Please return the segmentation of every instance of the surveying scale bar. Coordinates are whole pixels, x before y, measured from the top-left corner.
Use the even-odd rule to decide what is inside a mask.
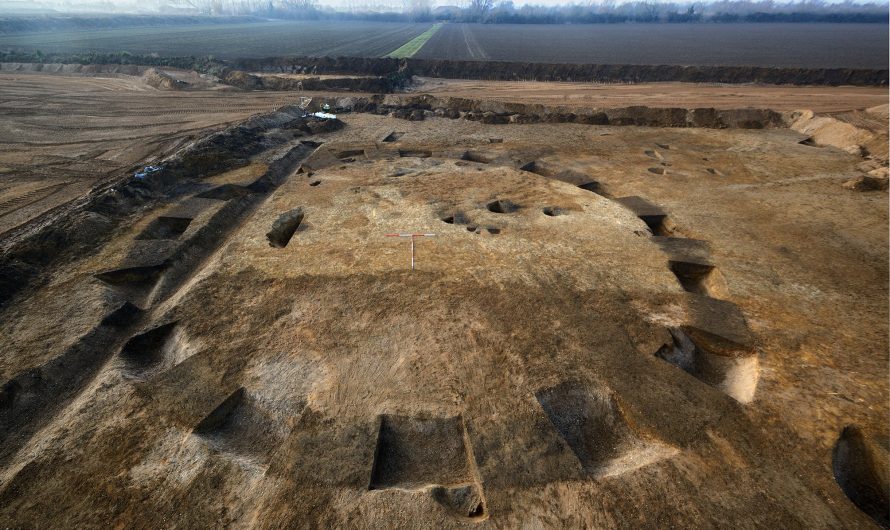
[[[431,233],[391,233],[389,234],[385,234],[385,237],[401,237],[410,238],[411,246],[411,270],[415,270],[415,237],[432,237],[437,234]]]

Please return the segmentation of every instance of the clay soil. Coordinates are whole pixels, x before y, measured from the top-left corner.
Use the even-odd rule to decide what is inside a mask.
[[[731,109],[751,107],[784,111],[807,109],[817,112],[834,112],[868,108],[887,103],[888,91],[887,87],[798,87],[767,85],[732,85],[676,83],[612,84],[517,81],[487,81],[429,78],[420,78],[413,90],[443,97],[449,96],[535,104],[581,106],[604,108],[640,105],[652,107],[680,107],[687,108],[710,107],[721,109]]]
[[[0,523],[8,527],[335,528],[871,528],[881,521],[868,504],[885,476],[888,432],[888,193],[844,190],[842,182],[863,174],[861,153],[803,143],[807,136],[790,129],[742,130],[560,124],[490,125],[462,119],[407,120],[347,112],[338,131],[294,133],[280,116],[263,122],[280,142],[233,168],[192,176],[103,226],[107,212],[85,212],[99,231],[91,248],[54,267],[0,308]],[[208,129],[287,100],[288,94],[137,91],[123,80],[3,76],[0,97],[15,126],[5,125],[10,167],[41,183],[49,155],[100,167],[106,157],[120,165],[83,184],[84,188]],[[148,130],[123,139],[120,127],[134,119]],[[398,233],[418,233],[415,270],[410,270],[410,242]],[[99,119],[98,132],[59,129]]]

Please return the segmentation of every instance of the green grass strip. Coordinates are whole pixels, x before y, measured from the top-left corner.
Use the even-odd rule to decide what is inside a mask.
[[[383,57],[398,58],[406,58],[411,57],[419,51],[426,43],[443,25],[443,23],[436,23],[423,33],[414,38],[392,52],[391,52]]]

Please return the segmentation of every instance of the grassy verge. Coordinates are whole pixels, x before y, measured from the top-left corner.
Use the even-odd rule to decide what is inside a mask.
[[[443,23],[436,23],[423,33],[414,38],[395,50],[384,56],[385,57],[396,58],[406,58],[411,57],[420,50],[433,35],[442,27]]]

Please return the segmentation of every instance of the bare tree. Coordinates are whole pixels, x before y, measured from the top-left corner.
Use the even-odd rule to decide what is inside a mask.
[[[414,20],[422,19],[429,16],[432,9],[432,0],[403,0],[403,11],[409,14],[410,17]]]
[[[659,17],[659,8],[655,3],[651,3],[647,1],[642,3],[642,6],[644,14],[644,19],[648,21],[656,21]]]
[[[287,10],[302,11],[308,10],[314,8],[316,4],[314,0],[280,0],[283,8]]]
[[[172,7],[191,8],[196,10],[202,14],[208,14],[212,13],[213,7],[213,0],[171,0],[166,3]]]
[[[477,21],[483,21],[488,13],[492,8],[495,0],[470,0],[469,7],[470,12]]]

